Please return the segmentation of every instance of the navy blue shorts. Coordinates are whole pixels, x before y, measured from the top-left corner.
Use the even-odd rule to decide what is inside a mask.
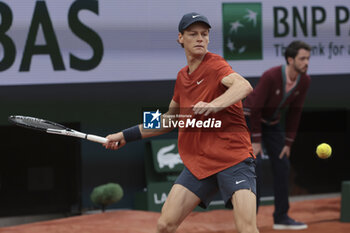
[[[184,169],[176,180],[174,184],[180,184],[188,189],[200,198],[201,202],[199,205],[203,208],[207,208],[217,192],[220,191],[222,197],[224,201],[227,208],[233,208],[231,201],[232,195],[237,191],[243,189],[250,189],[256,196],[256,185],[255,162],[254,158],[247,158],[247,159],[233,166],[228,168],[202,180],[198,180],[186,167]]]

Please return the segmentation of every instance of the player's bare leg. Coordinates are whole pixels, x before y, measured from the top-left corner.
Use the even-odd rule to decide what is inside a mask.
[[[257,228],[256,221],[256,197],[254,193],[247,189],[243,189],[235,192],[232,197],[232,203],[234,207],[234,215],[236,227],[238,232],[241,233],[257,233],[259,232]]]
[[[192,211],[200,202],[200,199],[193,193],[183,186],[176,183],[172,188],[165,203],[163,205],[160,218],[158,219],[157,228],[157,233],[171,233],[175,232],[178,227],[181,223]]]

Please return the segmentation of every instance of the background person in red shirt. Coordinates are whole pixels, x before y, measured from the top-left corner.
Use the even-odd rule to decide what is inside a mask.
[[[302,222],[297,222],[288,216],[289,205],[288,194],[288,181],[290,166],[289,156],[292,144],[296,135],[305,98],[310,82],[310,77],[306,74],[308,67],[311,49],[309,45],[301,41],[294,41],[286,48],[285,55],[286,65],[274,67],[264,72],[253,92],[248,96],[244,102],[244,110],[251,133],[252,143],[254,153],[257,157],[257,177],[258,202],[259,200],[259,193],[261,170],[261,161],[262,143],[270,159],[273,177],[275,211],[274,212],[274,229],[304,229],[308,226]],[[281,111],[287,107],[285,123],[285,132],[282,131],[280,123]]]
[[[210,24],[205,16],[193,12],[183,16],[179,24],[178,41],[184,49],[188,65],[179,71],[175,86],[173,98],[170,103],[168,112],[163,115],[162,119],[175,121],[177,115],[189,115],[198,120],[204,121],[210,118],[220,119],[222,123],[220,129],[197,128],[179,128],[178,145],[179,153],[184,163],[185,167],[173,186],[163,207],[157,226],[157,232],[174,232],[190,212],[198,205],[206,208],[219,189],[227,207],[234,207],[235,224],[238,232],[248,232],[257,233],[256,220],[256,189],[255,158],[252,152],[250,137],[243,113],[242,99],[246,97],[253,89],[247,80],[233,70],[223,58],[215,54],[208,52],[209,34]],[[103,146],[110,149],[117,149],[131,141],[167,133],[170,129],[165,127],[153,130],[146,129],[140,124],[117,133],[107,136],[109,141]]]

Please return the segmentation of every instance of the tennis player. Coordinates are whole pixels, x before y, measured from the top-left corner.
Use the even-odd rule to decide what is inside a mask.
[[[168,112],[162,115],[162,119],[175,121],[177,116],[187,115],[190,111],[195,119],[204,120],[211,118],[221,120],[220,129],[205,129],[179,128],[178,147],[180,155],[185,167],[175,182],[162,208],[161,215],[158,221],[157,228],[158,233],[175,232],[178,227],[196,206],[207,207],[216,193],[220,191],[227,208],[234,208],[234,219],[238,232],[245,232],[254,233],[258,232],[256,225],[256,190],[255,157],[252,152],[252,148],[249,135],[244,116],[241,100],[251,92],[252,88],[248,81],[232,69],[224,59],[218,55],[208,52],[209,32],[211,27],[207,18],[199,13],[188,13],[183,16],[178,27],[178,41],[184,49],[188,65],[179,71],[176,82],[173,97],[170,103]],[[163,128],[156,130],[144,129],[141,124],[107,136],[108,141],[104,146],[109,149],[117,149],[132,141],[162,134],[168,132],[169,128]]]

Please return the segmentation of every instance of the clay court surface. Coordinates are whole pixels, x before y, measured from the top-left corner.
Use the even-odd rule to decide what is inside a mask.
[[[9,227],[0,228],[0,233],[151,233],[155,232],[155,227],[159,213],[143,211],[127,210],[117,210],[104,213],[90,214],[80,216],[40,222]],[[277,233],[289,232],[312,233],[350,233],[350,223],[340,222],[340,197],[335,197],[315,200],[296,201],[291,203],[290,216],[296,219],[307,223],[309,227],[305,230],[293,231],[281,230],[277,231],[272,229],[273,220],[272,218],[273,206],[263,206],[259,209],[258,218],[258,227],[261,233],[268,233],[272,232]],[[179,228],[177,233],[230,233],[237,232],[233,223],[233,215],[231,210],[213,210],[206,212],[193,212],[183,223]]]

